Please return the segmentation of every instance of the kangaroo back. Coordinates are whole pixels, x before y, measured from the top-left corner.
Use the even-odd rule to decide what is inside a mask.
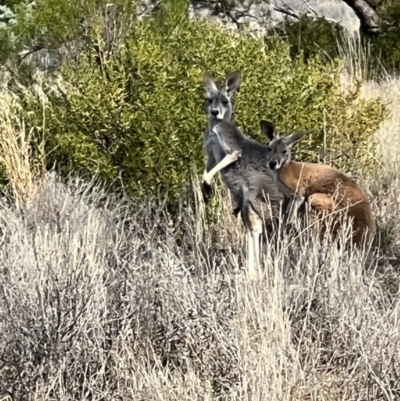
[[[339,229],[346,219],[350,219],[353,231],[352,240],[354,244],[361,245],[365,239],[368,241],[375,235],[375,223],[370,203],[360,186],[352,179],[341,172],[328,166],[322,166],[315,164],[304,164],[303,173],[303,178],[299,180],[301,186],[307,184],[303,191],[305,200],[313,210],[312,215],[316,216],[329,214],[333,212],[330,229],[333,237],[336,237]],[[325,227],[322,227],[321,234],[324,235]],[[298,164],[292,163],[294,167],[298,168]]]
[[[347,214],[353,221],[353,241],[355,244],[362,245],[365,241],[368,242],[372,241],[376,231],[375,220],[372,211],[371,205],[364,192],[358,184],[352,180],[349,180],[345,185],[347,198],[341,202],[340,207],[348,207]]]

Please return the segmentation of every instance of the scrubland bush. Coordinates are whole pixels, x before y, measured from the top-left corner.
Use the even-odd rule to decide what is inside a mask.
[[[92,44],[81,56],[77,64],[64,65],[61,72],[63,79],[62,95],[47,91],[48,101],[44,103],[33,97],[22,96],[27,120],[38,132],[43,132],[47,142],[48,162],[52,167],[55,161],[63,174],[75,171],[99,175],[110,182],[120,177],[128,193],[138,195],[150,195],[156,190],[176,198],[195,164],[200,172],[203,166],[202,137],[206,122],[203,107],[201,79],[204,70],[210,70],[218,80],[234,69],[242,70],[244,78],[242,89],[235,99],[236,123],[249,135],[264,142],[259,129],[260,118],[272,119],[281,131],[304,130],[310,133],[301,150],[303,160],[315,160],[329,153],[340,166],[350,168],[352,162],[367,166],[377,161],[370,156],[375,144],[370,138],[386,115],[384,106],[378,100],[364,101],[358,96],[358,92],[343,94],[340,88],[340,64],[337,60],[326,66],[318,57],[311,57],[306,64],[299,56],[291,62],[288,44],[277,40],[273,47],[246,35],[238,35],[202,21],[189,21],[185,13],[176,11],[177,2],[163,2],[157,18],[139,22],[125,35],[118,50],[111,57],[104,50],[101,27],[93,25],[91,36]]]
[[[339,57],[339,52],[338,41],[340,43],[345,33],[342,26],[328,21],[322,17],[310,17],[306,15],[302,15],[298,20],[292,22],[286,21],[267,32],[267,37],[271,39],[277,35],[281,38],[287,41],[290,46],[290,54],[293,60],[301,55],[305,62],[309,59],[318,56],[324,61],[328,62]]]

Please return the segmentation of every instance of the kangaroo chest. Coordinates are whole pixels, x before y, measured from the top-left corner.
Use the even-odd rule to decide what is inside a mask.
[[[212,156],[216,163],[219,163],[224,157],[226,153],[221,145],[220,141],[217,135],[209,128],[207,128],[205,134],[205,146],[208,157]]]

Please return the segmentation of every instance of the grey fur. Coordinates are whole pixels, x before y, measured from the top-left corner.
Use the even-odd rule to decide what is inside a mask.
[[[305,133],[303,132],[299,132],[293,133],[286,137],[280,137],[276,131],[274,126],[271,122],[264,120],[260,120],[260,126],[261,130],[264,134],[270,141],[267,147],[267,157],[269,168],[274,171],[276,168],[280,168],[287,164],[291,161],[291,150],[294,145],[301,140]]]
[[[262,218],[272,217],[268,206],[264,199],[269,199],[273,211],[277,213],[284,199],[283,195],[279,190],[274,180],[272,171],[267,167],[267,146],[261,144],[245,135],[232,123],[228,121],[222,121],[214,126],[213,130],[223,143],[226,144],[225,151],[229,153],[236,149],[240,149],[241,153],[240,159],[226,167],[222,168],[220,172],[222,180],[229,190],[234,200],[237,204],[241,211],[242,218],[246,229],[251,230],[251,224],[247,221],[248,211],[249,206]]]
[[[288,212],[287,221],[291,222],[299,209],[304,204],[304,199],[298,196],[299,195],[292,196],[285,186],[281,184],[277,178],[277,171],[283,167],[291,161],[291,151],[293,146],[302,139],[305,133],[303,132],[296,132],[284,137],[280,137],[276,130],[274,125],[270,122],[265,120],[260,120],[260,129],[269,140],[269,143],[267,147],[267,157],[266,157],[268,166],[271,171],[277,186],[279,189],[290,201],[286,208]]]
[[[235,138],[225,138],[222,142],[213,131],[213,127],[221,121],[230,121],[233,113],[231,99],[236,90],[239,89],[242,79],[241,75],[239,71],[235,71],[228,75],[223,86],[218,88],[209,72],[204,72],[203,82],[207,97],[206,102],[206,112],[208,121],[204,136],[204,142],[207,158],[206,166],[204,173],[211,171],[218,163],[220,163],[229,152],[241,151],[236,145]],[[203,190],[212,183],[202,181]]]
[[[267,147],[245,136],[231,121],[232,113],[231,96],[239,87],[242,79],[239,72],[234,72],[227,77],[223,88],[218,89],[210,74],[205,73],[203,79],[204,86],[207,94],[207,105],[206,109],[208,121],[204,139],[208,160],[203,176],[202,187],[203,193],[211,187],[211,181],[214,175],[219,172],[224,183],[232,194],[235,210],[240,210],[241,216],[247,232],[248,243],[248,269],[250,274],[255,274],[255,267],[259,265],[259,237],[262,232],[262,221],[272,223],[279,215],[281,206],[284,200],[284,196],[279,190],[267,165]],[[268,224],[263,226],[274,229]],[[270,203],[266,202],[267,198]]]
[[[247,255],[248,273],[254,275],[259,264],[259,239],[264,227],[269,234],[274,232],[274,220],[280,217],[280,209],[282,205],[286,213],[284,201],[285,197],[279,190],[267,165],[267,147],[245,136],[232,122],[223,120],[213,127],[213,132],[223,147],[227,154],[210,172],[205,174],[206,181],[210,182],[212,175],[220,171],[221,178],[232,194],[233,199],[241,213],[241,217],[247,232],[247,242],[248,246]],[[231,152],[230,145],[240,149],[240,151],[235,150]]]
[[[210,74],[206,72],[203,77],[203,82],[207,97],[206,111],[208,122],[204,139],[207,156],[207,161],[202,184],[203,188],[211,184],[211,180],[214,174],[211,170],[224,166],[220,171],[222,180],[231,192],[235,209],[240,210],[246,229],[251,229],[244,210],[250,205],[257,214],[265,217],[270,215],[270,211],[265,209],[267,206],[263,197],[268,197],[275,210],[282,203],[283,197],[273,180],[265,159],[266,147],[244,135],[231,121],[233,111],[231,100],[233,93],[238,90],[242,81],[241,74],[238,70],[228,75],[223,86],[218,88]],[[276,129],[271,122],[270,127],[274,130]],[[212,176],[207,175],[210,171]]]

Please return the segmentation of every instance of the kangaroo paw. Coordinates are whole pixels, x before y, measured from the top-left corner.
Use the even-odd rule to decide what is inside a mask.
[[[201,189],[203,197],[204,202],[207,203],[214,194],[214,191],[213,186],[204,181],[201,184]]]
[[[240,213],[240,207],[237,207],[232,209],[232,213],[235,217],[236,216]]]

